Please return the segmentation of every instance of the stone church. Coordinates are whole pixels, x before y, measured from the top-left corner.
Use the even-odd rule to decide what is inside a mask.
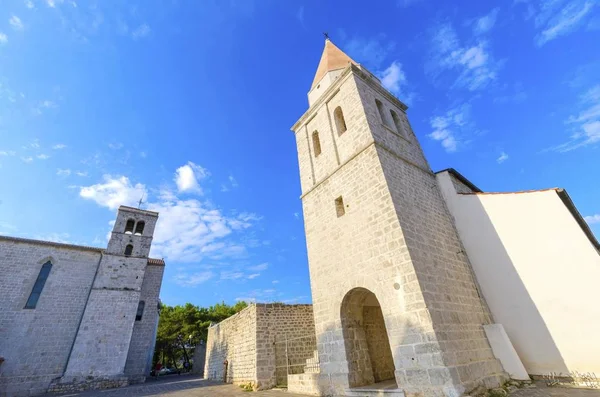
[[[314,320],[303,328],[314,335],[314,351],[294,350],[294,336],[274,327],[273,315],[253,314],[276,309],[254,307],[209,329],[206,364],[208,378],[221,378],[223,358],[229,362],[228,382],[250,382],[259,388],[277,384],[278,358],[276,347],[284,341],[288,390],[317,395],[336,395],[441,396],[458,397],[478,387],[496,388],[509,378],[529,379],[529,375],[600,371],[600,309],[597,283],[600,278],[600,245],[564,189],[503,193],[485,193],[454,169],[433,173],[406,116],[407,106],[383,87],[379,79],[327,40],[308,98],[309,108],[293,127],[297,145]],[[295,371],[288,355],[304,351],[305,367]]]
[[[113,387],[144,381],[150,370],[158,323],[159,293],[163,276],[165,261],[148,257],[158,216],[156,212],[121,206],[106,249],[10,237],[0,237],[0,354],[0,397],[34,396],[50,391],[58,392]]]

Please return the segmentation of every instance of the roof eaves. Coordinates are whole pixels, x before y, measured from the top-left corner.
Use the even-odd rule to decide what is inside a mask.
[[[447,172],[451,174],[464,184],[468,186],[470,188],[475,192],[480,193],[484,192],[476,186],[460,173],[456,170],[453,168],[447,168],[440,171],[435,172],[435,174],[444,173],[442,172]]]
[[[64,248],[84,250],[89,251],[104,252],[104,248],[93,247],[87,246],[64,243],[60,243],[51,241],[39,240],[8,236],[0,236],[0,240],[10,241],[20,243],[36,244],[43,245],[54,246],[60,248]]]
[[[595,248],[600,254],[600,244],[596,238],[594,234],[587,223],[583,218],[577,209],[567,192],[563,189],[555,189],[560,198],[571,213],[587,237]]]

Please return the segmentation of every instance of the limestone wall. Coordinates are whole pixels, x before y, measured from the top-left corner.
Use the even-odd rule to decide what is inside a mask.
[[[146,268],[142,285],[140,300],[145,302],[143,315],[141,321],[135,321],[125,368],[125,374],[130,377],[138,377],[142,378],[149,375],[151,368],[159,316],[158,306],[159,302],[158,298],[163,276],[164,266],[160,265],[149,265]]]
[[[229,363],[227,381],[238,384],[243,383],[251,383],[258,389],[270,388],[278,384],[287,384],[286,351],[286,338],[288,342],[287,358],[290,362],[298,364],[292,370],[303,371],[306,359],[312,357],[316,347],[314,340],[314,323],[311,305],[257,304],[253,304],[237,314],[209,328],[206,354],[205,377],[210,379],[223,380],[223,363],[226,359]]]
[[[205,372],[205,378],[223,381],[224,370],[223,361],[228,360],[227,382],[239,384],[250,382],[255,383],[257,379],[256,333],[256,305],[251,305],[235,315],[215,325],[209,327],[208,331]]]
[[[316,349],[314,321],[312,305],[257,304],[257,379],[259,387],[264,388],[287,384],[287,373],[299,373],[303,371],[307,359],[311,357]],[[286,365],[286,359],[292,366],[288,369]],[[287,342],[287,356],[286,353],[286,340]]]
[[[52,379],[62,375],[66,365],[70,351],[100,257],[100,250],[85,250],[56,246],[58,245],[23,242],[0,238],[0,312],[0,355],[6,359],[0,366],[0,396],[23,396],[39,394],[44,392]],[[53,263],[52,268],[35,309],[23,309],[42,266],[48,259]]]

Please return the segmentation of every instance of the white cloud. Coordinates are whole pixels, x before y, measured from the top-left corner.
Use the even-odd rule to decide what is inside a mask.
[[[16,154],[16,152],[14,151],[0,151],[0,156],[15,156]]]
[[[600,224],[600,214],[597,214],[593,215],[584,217],[585,221],[589,224]]]
[[[276,296],[276,289],[256,289],[246,293],[245,296],[241,296],[236,298],[235,300],[238,301],[254,302],[261,301],[263,302],[274,301]]]
[[[63,149],[67,147],[67,145],[63,144],[56,144],[52,146],[52,149],[57,150]]]
[[[56,174],[60,176],[69,176],[71,174],[71,170],[69,169],[57,169],[57,173]]]
[[[13,29],[18,30],[22,30],[24,27],[22,22],[20,18],[13,14],[9,20],[9,23],[12,27]]]
[[[146,37],[150,34],[151,31],[150,26],[144,23],[138,27],[134,30],[131,33],[134,40],[140,39]]]
[[[475,34],[479,35],[486,33],[491,30],[494,26],[496,21],[499,10],[499,8],[495,8],[484,16],[479,18],[475,21],[473,29]]]
[[[108,175],[103,175],[103,183],[99,183],[91,186],[80,188],[80,197],[95,201],[98,205],[106,207],[113,210],[118,208],[121,205],[135,206],[139,202],[140,198],[146,195],[146,189],[144,185],[139,183],[132,185],[129,179],[125,176],[115,177]]]
[[[173,277],[173,281],[177,284],[184,287],[194,287],[207,281],[214,277],[216,275],[210,271],[201,271],[203,272],[189,273],[178,273]]]
[[[351,54],[353,59],[364,64],[373,70],[379,70],[387,57],[396,46],[395,42],[388,39],[386,35],[383,33],[369,38],[355,37],[345,42],[343,46],[347,54]]]
[[[299,220],[300,218],[300,213],[296,212],[293,214],[296,219]]]
[[[27,157],[21,157],[21,160],[27,163],[31,163],[33,161],[33,157],[29,156]]]
[[[248,267],[248,270],[256,272],[259,271],[263,271],[267,269],[269,265],[268,263],[261,263],[261,264],[253,266]]]
[[[445,72],[451,72],[454,79],[453,87],[464,88],[473,91],[487,87],[490,83],[497,79],[497,73],[502,63],[495,61],[490,51],[488,42],[482,38],[478,38],[468,45],[461,44],[455,31],[451,24],[445,23],[436,28],[432,38],[432,55],[426,66],[426,73],[435,80],[440,78]]]
[[[279,282],[279,280],[274,280],[273,279],[272,284],[278,284]]]
[[[237,188],[238,186],[237,180],[231,175],[229,175],[228,179],[230,183],[233,188]]]
[[[253,273],[255,274],[250,274],[246,277],[249,279],[253,279],[261,275],[259,274],[261,273]]]
[[[570,116],[565,123],[572,127],[572,133],[568,142],[546,149],[561,152],[566,152],[590,145],[600,144],[600,85],[596,85],[581,95],[580,104],[580,110],[579,114]]]
[[[509,157],[505,152],[501,152],[500,156],[496,160],[498,164],[500,164],[506,161]]]
[[[536,14],[535,22],[536,28],[541,29],[535,39],[538,46],[541,46],[550,41],[575,31],[578,27],[583,26],[590,12],[598,3],[590,0],[572,0],[567,2],[558,0],[540,0]]]
[[[244,278],[245,274],[243,272],[237,271],[222,271],[220,275],[220,279],[223,280],[235,280]]]
[[[78,176],[83,177],[87,177],[88,175],[88,173],[83,171],[77,171],[75,174]]]
[[[296,13],[296,19],[302,24],[304,24],[304,7],[305,6],[301,5]]]
[[[108,147],[113,150],[118,150],[122,149],[124,145],[121,143],[117,142],[115,143],[110,143],[109,142]]]
[[[0,44],[4,44],[8,42],[8,37],[5,33],[1,32],[0,33]]]
[[[464,104],[464,105],[451,109],[442,116],[435,116],[430,119],[430,124],[433,130],[428,136],[428,137],[441,143],[446,152],[451,153],[455,152],[465,142],[461,138],[465,131],[473,127],[470,122],[470,104]]]
[[[141,158],[145,158],[147,157],[147,153],[143,151],[139,153],[139,155]]]
[[[393,61],[390,66],[378,74],[383,86],[403,101],[409,104],[411,103],[414,97],[414,93],[406,91],[407,81],[406,76],[402,68],[402,64],[397,61]]]
[[[50,156],[45,154],[40,154],[36,156],[38,159],[45,160],[49,158],[50,158]]]
[[[25,0],[25,4],[28,9],[33,9],[34,7],[34,5],[32,1],[30,0]]]
[[[203,179],[209,175],[207,171],[200,166],[190,161],[185,165],[180,167],[176,170],[175,181],[178,188],[179,192],[188,192],[193,193],[202,194],[202,190],[198,182],[199,180]]]

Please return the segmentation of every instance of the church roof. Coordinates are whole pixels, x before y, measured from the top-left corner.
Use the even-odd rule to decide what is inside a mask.
[[[42,240],[37,240],[17,237],[9,236],[4,236],[0,235],[0,241],[10,241],[20,243],[35,244],[40,245],[53,246],[59,248],[75,249],[77,250],[94,251],[100,253],[104,253],[105,249],[103,248],[86,246],[82,245],[78,245]],[[152,265],[165,266],[164,259],[148,258],[148,265]]]
[[[358,64],[336,46],[328,39],[326,39],[324,49],[311,87],[311,91],[315,87],[326,74],[331,71],[345,68],[350,63]]]

